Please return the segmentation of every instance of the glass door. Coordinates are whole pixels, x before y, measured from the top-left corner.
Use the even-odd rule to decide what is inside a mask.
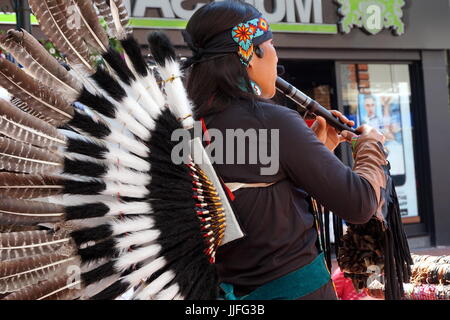
[[[419,222],[418,211],[414,152],[412,119],[411,112],[411,90],[409,64],[405,63],[337,63],[339,104],[341,110],[358,125],[367,124],[376,128],[384,134],[386,138],[385,146],[388,151],[388,157],[391,167],[391,172],[399,199],[402,217],[411,222]]]

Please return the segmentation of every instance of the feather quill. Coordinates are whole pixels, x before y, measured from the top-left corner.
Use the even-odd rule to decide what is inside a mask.
[[[61,222],[65,216],[64,206],[46,202],[31,201],[25,200],[20,200],[9,198],[0,198],[0,224],[5,225],[35,225],[39,223],[50,223]]]
[[[67,19],[65,14],[67,11],[67,3],[59,0],[29,0],[29,4],[33,13],[39,21],[41,29],[57,48],[66,55],[71,63],[78,65],[82,65],[88,71],[93,71],[92,63],[90,58],[89,49],[82,36],[81,36],[78,28],[73,28],[67,24]]]
[[[77,95],[82,86],[80,82],[73,77],[56,59],[52,57],[44,47],[31,35],[25,30],[20,31],[11,29],[6,35],[0,38],[0,45],[10,52],[20,64],[24,66],[25,71],[44,84],[73,97]]]
[[[55,154],[45,149],[38,148],[24,143],[7,138],[0,137],[0,170],[4,170],[14,172],[31,173],[36,174],[53,173],[62,168],[62,157]]]
[[[48,148],[65,145],[65,137],[58,132],[56,128],[43,121],[32,116],[16,108],[6,101],[1,99],[0,100],[0,133],[13,139],[38,146]]]
[[[55,195],[62,193],[64,187],[61,184],[60,179],[54,177],[34,175],[0,172],[0,195],[17,199],[25,199],[42,198]]]
[[[68,102],[54,92],[52,92],[50,88],[44,86],[32,77],[27,74],[14,64],[4,59],[0,59],[0,84],[14,96],[20,98],[22,101],[27,103],[30,108],[45,116],[47,122],[55,125],[59,125],[63,124],[72,118],[73,114],[73,109]]]

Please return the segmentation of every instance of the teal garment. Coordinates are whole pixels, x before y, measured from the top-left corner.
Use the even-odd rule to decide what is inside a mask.
[[[240,297],[236,297],[234,293],[234,288],[232,284],[223,283],[220,285],[225,294],[224,293],[223,300],[294,300],[309,294],[319,289],[330,281],[331,277],[325,262],[323,253],[321,253],[309,264],[280,278],[274,280],[258,288],[247,295]]]

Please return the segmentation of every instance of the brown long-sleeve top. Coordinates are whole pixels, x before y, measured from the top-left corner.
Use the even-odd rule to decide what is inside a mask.
[[[272,280],[276,279],[312,262],[319,255],[316,246],[317,233],[313,224],[313,215],[308,211],[307,196],[311,195],[320,203],[350,223],[365,223],[372,217],[378,207],[374,191],[369,183],[346,166],[318,140],[315,134],[306,124],[298,113],[285,107],[259,102],[256,107],[244,100],[237,100],[235,104],[224,111],[205,118],[208,130],[217,129],[223,134],[225,146],[228,142],[225,129],[279,129],[279,169],[275,175],[261,175],[260,169],[270,165],[259,163],[249,164],[216,164],[217,171],[225,182],[241,182],[250,183],[279,181],[270,187],[240,189],[234,192],[235,198],[233,202],[237,215],[246,236],[219,248],[216,261],[221,281],[233,284],[238,288],[254,289]],[[247,161],[249,153],[257,150],[246,141],[245,148]],[[267,142],[269,151],[271,141],[269,132]],[[225,147],[224,160],[228,152]]]

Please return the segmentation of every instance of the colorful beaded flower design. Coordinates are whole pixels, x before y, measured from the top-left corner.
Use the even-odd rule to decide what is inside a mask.
[[[247,67],[253,56],[254,51],[253,40],[257,37],[262,35],[270,29],[268,22],[264,18],[260,17],[251,20],[245,23],[241,23],[232,29],[232,36],[234,41],[239,44],[238,54],[242,63]]]

